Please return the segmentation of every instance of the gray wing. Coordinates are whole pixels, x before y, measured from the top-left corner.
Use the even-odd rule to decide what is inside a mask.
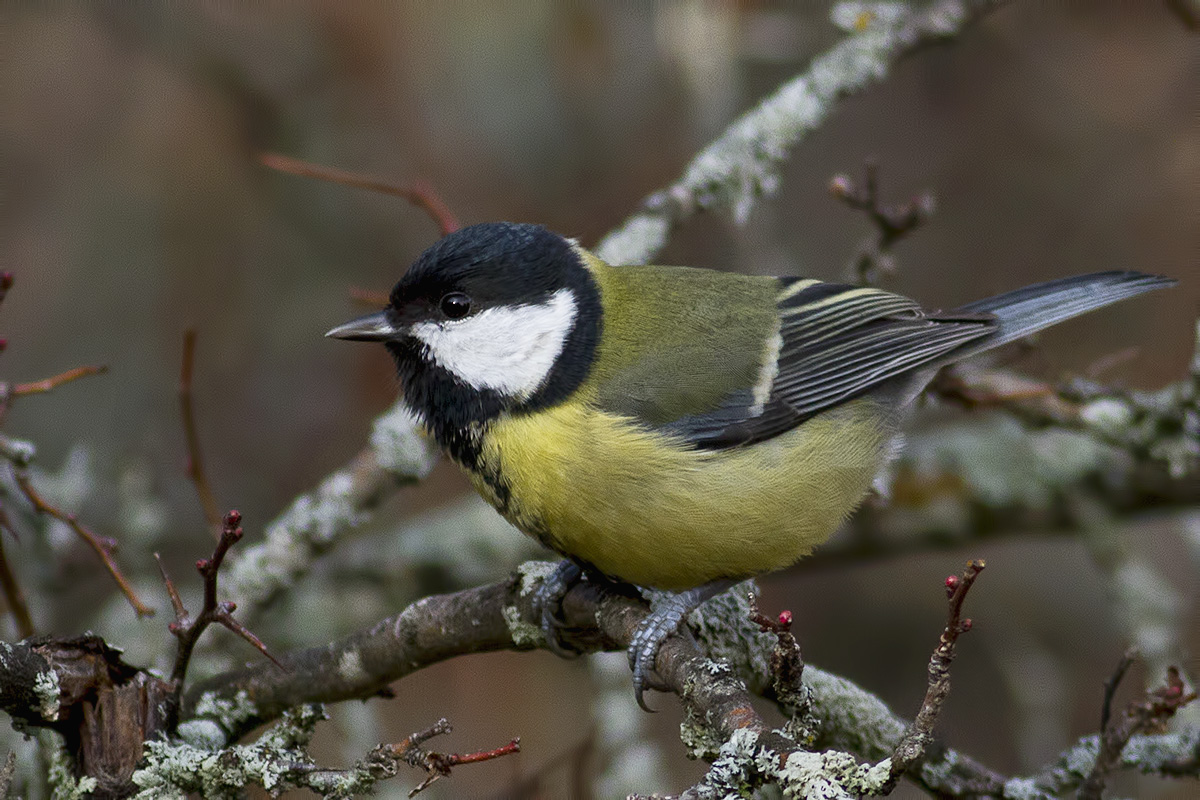
[[[996,323],[992,314],[967,311],[951,315],[928,314],[909,298],[876,289],[793,278],[782,278],[775,305],[779,316],[774,363],[765,366],[758,385],[731,392],[713,411],[683,417],[659,427],[702,449],[722,449],[768,439],[793,428],[817,413],[857,397],[891,378],[934,361],[966,343],[995,333]]]

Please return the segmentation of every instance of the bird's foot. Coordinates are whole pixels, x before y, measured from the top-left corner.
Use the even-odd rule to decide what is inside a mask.
[[[559,632],[564,627],[559,613],[562,601],[569,590],[582,579],[583,571],[578,564],[570,560],[563,560],[557,564],[553,572],[546,576],[534,592],[534,606],[540,617],[540,627],[549,649],[556,654],[565,658],[575,657],[579,654],[563,645]]]
[[[679,593],[666,595],[653,609],[637,628],[628,648],[628,656],[633,675],[635,697],[639,706],[646,711],[652,711],[645,702],[643,697],[649,675],[653,669],[659,650],[666,639],[678,630],[689,614],[705,602],[735,585],[738,581],[722,579]]]

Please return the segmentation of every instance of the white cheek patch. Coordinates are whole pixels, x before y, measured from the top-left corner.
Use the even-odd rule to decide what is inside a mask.
[[[423,343],[433,361],[475,388],[490,389],[509,396],[526,398],[532,395],[545,381],[562,351],[577,317],[577,306],[572,290],[561,289],[540,304],[493,307],[459,320],[417,323],[411,330],[412,335]]]

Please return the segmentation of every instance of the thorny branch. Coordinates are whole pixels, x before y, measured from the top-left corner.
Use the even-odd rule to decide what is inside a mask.
[[[282,172],[313,178],[401,197],[425,211],[437,225],[443,237],[462,226],[449,208],[427,183],[419,182],[408,185],[400,185],[363,174],[314,164],[279,154],[267,152],[260,154],[259,161],[266,166]]]
[[[169,624],[169,630],[177,639],[177,650],[170,681],[175,688],[176,708],[178,705],[191,656],[196,643],[210,624],[217,623],[243,638],[278,666],[283,666],[270,653],[262,641],[232,616],[237,603],[218,600],[217,591],[218,575],[228,549],[242,539],[241,515],[237,510],[232,510],[223,517],[221,532],[211,557],[196,561],[196,567],[204,581],[204,596],[202,608],[196,617],[190,616],[184,607],[177,590],[167,574],[157,553],[155,554],[175,612],[175,620]]]
[[[211,488],[204,465],[198,431],[195,418],[192,388],[196,339],[195,329],[188,329],[184,333],[180,378],[178,392],[181,414],[187,449],[187,474],[195,486],[207,524],[214,537],[220,537],[222,520],[216,499]]]

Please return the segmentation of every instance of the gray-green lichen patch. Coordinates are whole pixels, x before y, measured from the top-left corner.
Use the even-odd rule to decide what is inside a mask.
[[[883,701],[847,680],[810,664],[805,667],[804,682],[812,691],[813,713],[824,722],[823,731],[837,731],[837,736],[825,736],[819,743],[824,747],[831,747],[857,753],[871,760],[879,760],[888,756],[905,731],[905,724],[895,716]]]
[[[285,713],[280,722],[252,744],[233,746],[216,751],[196,747],[188,743],[146,742],[145,765],[133,773],[132,780],[139,790],[135,800],[157,800],[161,798],[183,798],[192,792],[199,792],[204,798],[240,798],[246,786],[257,785],[271,792],[276,792],[304,782],[306,776],[317,768],[304,749],[310,741],[316,724],[327,717],[322,707],[313,705],[293,709]],[[331,783],[326,796],[348,796]]]
[[[770,675],[769,661],[776,641],[771,634],[762,632],[757,625],[750,622],[750,594],[758,595],[757,585],[751,580],[743,582],[726,592],[704,603],[689,616],[689,624],[695,632],[710,659],[727,664],[735,674],[749,682],[749,691],[757,693],[763,689]]]
[[[784,787],[784,796],[786,800],[794,798],[811,798],[815,800],[850,800],[864,795],[877,794],[883,787],[889,776],[891,763],[889,758],[875,764],[859,764],[853,755],[843,752],[829,751],[821,753],[796,752],[789,755],[779,775]]]
[[[534,560],[521,563],[516,569],[520,578],[520,596],[525,597],[537,590],[547,577],[553,574],[557,567],[555,562]]]
[[[39,673],[35,676],[34,685],[34,690],[39,702],[39,713],[46,721],[56,721],[59,715],[60,705],[61,689],[57,673],[52,669]]]
[[[361,652],[356,648],[352,648],[345,651],[338,659],[338,676],[347,683],[359,683],[365,680],[368,676],[363,663]]]
[[[257,708],[251,700],[245,690],[240,690],[232,699],[220,697],[213,693],[204,693],[197,702],[191,718],[179,726],[180,737],[186,742],[200,749],[211,749],[222,746],[227,738],[227,732],[240,728],[243,723],[259,714]]]
[[[507,625],[511,639],[517,648],[526,647],[537,647],[543,642],[542,632],[538,626],[524,620],[519,609],[514,606],[508,605],[501,610]]]
[[[542,643],[543,635],[539,626],[523,619],[521,609],[514,605],[507,605],[502,610],[512,641],[517,647],[536,647]],[[521,597],[527,597],[541,586],[545,579],[553,573],[558,566],[553,562],[539,561],[527,561],[517,566],[520,583],[519,593]]]
[[[90,796],[91,792],[98,788],[98,781],[91,777],[76,778],[71,764],[58,734],[44,729],[38,737],[43,752],[47,759],[47,782],[52,791],[52,800],[81,800]]]
[[[425,478],[437,462],[439,455],[438,447],[427,434],[418,419],[403,402],[397,402],[389,411],[375,420],[369,440],[380,466],[401,480],[416,481]]]

